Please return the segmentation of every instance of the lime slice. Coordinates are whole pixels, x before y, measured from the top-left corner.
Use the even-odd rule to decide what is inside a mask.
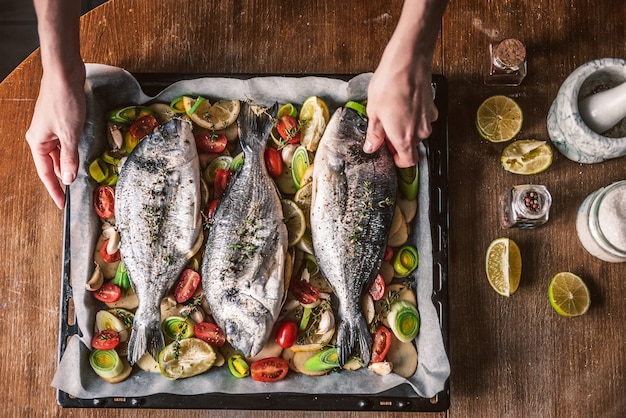
[[[186,112],[190,119],[199,126],[211,130],[218,130],[226,128],[236,121],[238,115],[240,110],[240,102],[237,100],[222,100],[218,101],[212,105],[208,100],[201,98],[195,99],[185,95],[182,100]]]
[[[362,104],[354,101],[347,101],[344,106],[347,108],[351,109],[358,113],[362,118],[367,119],[367,115],[366,108],[367,107]]]
[[[295,106],[291,103],[289,103],[282,105],[279,109],[277,115],[277,119],[279,119],[283,116],[287,115],[291,116],[295,118],[298,116],[298,112]]]
[[[317,148],[323,133],[330,119],[329,109],[325,102],[320,98],[316,96],[311,96],[305,100],[301,108],[299,118],[300,121],[303,125],[300,130],[301,134],[301,144],[305,146],[310,151],[315,151]]]
[[[304,213],[300,207],[293,201],[288,199],[281,199],[284,221],[287,227],[289,236],[287,245],[292,246],[298,243],[304,235],[306,228],[306,222]]]
[[[168,345],[160,352],[158,360],[160,370],[163,375],[172,379],[186,378],[203,373],[212,367],[217,357],[215,351],[212,346],[202,340],[195,338],[187,338],[172,343]]]
[[[590,294],[587,287],[581,278],[574,274],[569,272],[560,272],[553,277],[549,285],[548,294],[550,303],[554,310],[560,315],[566,317],[573,317],[582,315],[586,313],[590,306]]]
[[[491,242],[487,250],[486,259],[486,270],[488,281],[495,291],[499,294],[507,297],[513,294],[518,288],[520,280],[522,264],[520,250],[516,243],[508,238],[498,238]]]
[[[501,95],[497,95],[488,98],[479,106],[476,117],[476,124],[478,132],[483,138],[492,142],[504,142],[512,139],[518,134],[521,129],[523,118],[522,110],[518,104],[512,99],[506,96]]]
[[[501,155],[501,163],[505,170],[515,174],[530,175],[542,172],[552,165],[553,153],[551,147],[544,141],[530,140],[518,140],[505,147]]]
[[[312,198],[313,182],[309,181],[300,187],[294,196],[294,202],[301,208],[305,215],[306,223],[309,224],[311,219],[309,217]]]

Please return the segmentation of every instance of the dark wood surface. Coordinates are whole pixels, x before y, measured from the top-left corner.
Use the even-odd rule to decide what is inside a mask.
[[[453,0],[446,11],[433,63],[434,72],[444,74],[449,82],[449,195],[450,217],[449,256],[449,312],[452,404],[448,412],[413,416],[490,417],[626,417],[626,265],[603,263],[587,254],[576,237],[575,214],[585,195],[613,181],[626,178],[623,158],[593,165],[576,164],[556,152],[553,167],[540,175],[525,177],[508,174],[500,166],[498,157],[504,145],[487,143],[477,135],[473,119],[480,101],[497,92],[516,98],[524,110],[524,126],[518,138],[548,139],[545,117],[561,83],[579,65],[600,57],[626,57],[626,35],[623,22],[626,10],[624,1],[555,0],[484,2]],[[402,1],[270,1],[204,2],[112,0],[82,17],[83,60],[120,66],[134,72],[217,73],[355,73],[373,71],[398,19]],[[3,416],[125,416],[130,412],[112,409],[84,411],[58,408],[50,382],[56,368],[63,217],[38,180],[24,136],[30,121],[42,73],[37,51],[0,84],[0,235],[0,248],[4,261],[0,274],[0,318],[3,330],[0,340],[0,410]],[[527,182],[546,184],[555,200],[549,224],[533,231],[501,230],[496,218],[497,198],[506,187]],[[521,87],[489,88],[482,84],[483,61],[490,38],[519,37],[528,46],[529,74]],[[508,236],[520,244],[523,260],[522,282],[518,291],[509,299],[498,296],[490,287],[484,273],[484,253],[491,239]],[[560,318],[548,305],[547,288],[551,276],[560,271],[571,271],[583,277],[591,289],[592,307],[586,316],[573,319]],[[158,411],[133,411],[133,416],[249,416],[249,411]],[[275,412],[257,412],[260,417],[376,416],[372,413]],[[72,109],[50,109],[56,113]]]

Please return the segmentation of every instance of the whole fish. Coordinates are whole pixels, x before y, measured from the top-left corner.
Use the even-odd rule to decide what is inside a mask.
[[[313,173],[313,192],[310,217],[313,246],[320,270],[331,286],[338,303],[338,323],[337,342],[339,365],[345,364],[358,342],[361,359],[368,365],[371,357],[372,339],[360,305],[361,295],[370,285],[376,276],[384,254],[394,211],[397,186],[397,175],[392,155],[385,145],[373,154],[363,153],[363,146],[368,123],[351,109],[339,108],[333,115],[320,141],[315,159]]]
[[[129,344],[128,360],[132,365],[148,351],[155,360],[164,346],[164,340],[161,329],[160,301],[177,280],[185,267],[200,237],[202,226],[200,211],[200,171],[199,160],[190,122],[174,119],[155,130],[143,139],[128,157],[121,170],[116,188],[115,209],[116,226],[120,234],[120,249],[130,280],[139,300]]]
[[[283,304],[285,295],[284,274],[287,255],[288,237],[279,194],[273,181],[269,175],[264,162],[264,152],[276,111],[276,105],[257,116],[247,104],[243,102],[238,120],[241,146],[244,153],[244,164],[231,180],[214,214],[209,230],[202,268],[202,281],[204,293],[215,320],[225,333],[227,339],[233,347],[247,356],[254,356],[260,351],[268,337]]]

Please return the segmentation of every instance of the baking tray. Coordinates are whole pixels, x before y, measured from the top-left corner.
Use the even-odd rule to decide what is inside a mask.
[[[126,397],[83,399],[74,397],[63,391],[57,390],[57,402],[61,407],[76,408],[131,408],[272,410],[357,411],[441,412],[447,410],[450,404],[449,378],[443,390],[431,398],[416,397],[407,384],[373,395],[285,393],[258,393],[249,395],[216,393],[189,395],[160,394],[138,397]],[[429,164],[431,205],[430,210],[433,251],[433,289],[432,300],[439,318],[445,350],[449,358],[448,311],[448,240],[449,217],[448,213],[448,140],[447,117],[448,85],[444,76],[435,74],[432,78],[435,95],[435,101],[439,114],[437,121],[432,124],[432,134],[424,143]],[[64,225],[64,246],[60,303],[58,359],[61,360],[70,337],[80,333],[73,310],[70,277],[71,258],[69,241],[70,229],[69,188],[67,188]],[[182,74],[134,73],[145,94],[154,95],[176,81],[196,78],[217,76],[200,74]],[[247,79],[259,75],[247,74],[243,75],[228,75],[228,77]],[[354,75],[330,75],[343,80],[349,80]]]

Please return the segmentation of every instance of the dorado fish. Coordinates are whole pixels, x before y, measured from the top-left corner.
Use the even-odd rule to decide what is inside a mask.
[[[120,234],[120,249],[130,280],[139,302],[129,343],[128,360],[132,365],[148,351],[155,360],[164,346],[164,340],[161,329],[160,301],[180,276],[200,238],[202,223],[200,212],[200,173],[199,160],[190,122],[174,119],[154,131],[142,140],[128,157],[121,170],[116,188],[115,210],[116,226]]]
[[[392,155],[387,147],[383,146],[373,154],[362,152],[368,123],[351,109],[339,108],[333,115],[320,141],[315,160],[313,172],[313,192],[310,217],[313,246],[320,270],[331,286],[338,303],[338,322],[337,343],[339,365],[345,364],[358,342],[359,352],[363,361],[368,364],[371,357],[372,339],[360,305],[361,295],[370,285],[377,274],[385,250],[394,211],[397,186],[397,175]]]
[[[287,256],[288,234],[284,221],[280,197],[273,181],[269,175],[264,162],[264,151],[273,123],[277,105],[257,116],[247,104],[243,103],[238,121],[241,145],[244,153],[244,164],[233,177],[214,214],[210,225],[202,267],[202,281],[204,293],[215,320],[225,333],[227,339],[233,347],[247,356],[254,356],[261,350],[269,335],[282,306],[286,292],[284,282],[284,273]]]

